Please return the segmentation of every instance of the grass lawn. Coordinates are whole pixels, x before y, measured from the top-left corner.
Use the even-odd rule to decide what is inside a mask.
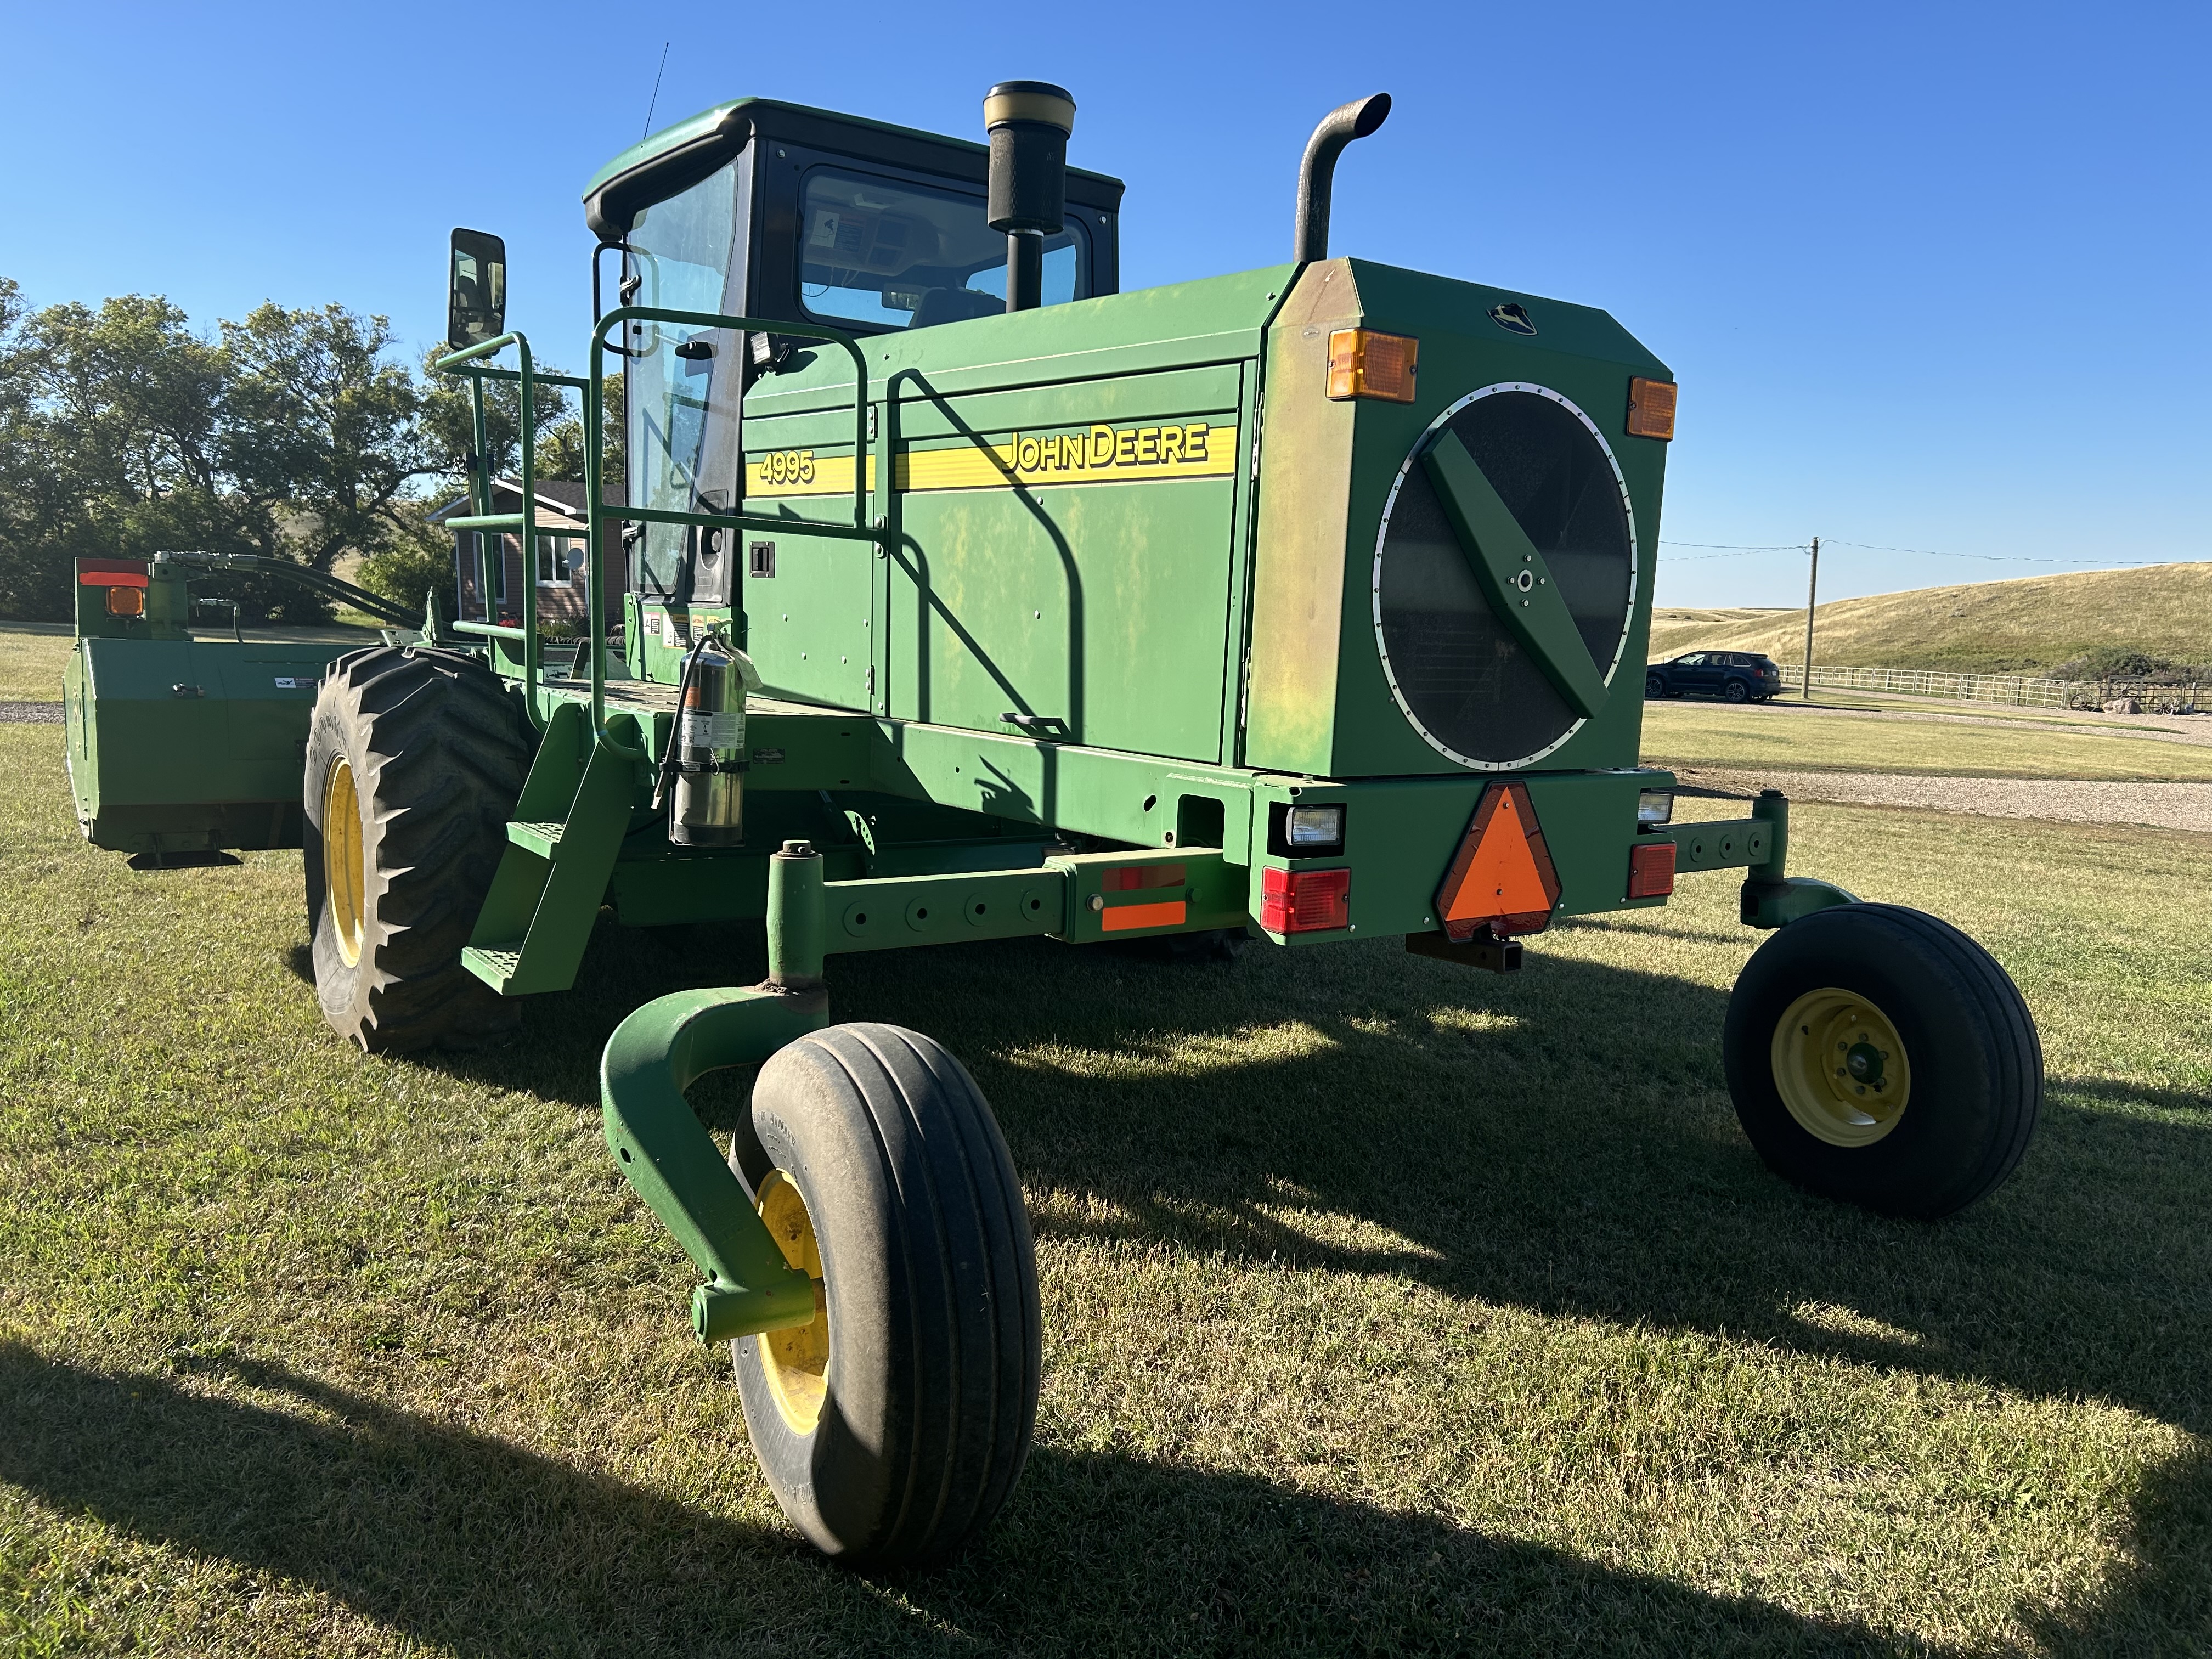
[[[36,625],[0,622],[0,701],[59,702],[63,696],[63,675],[74,642],[73,629],[59,625]]]
[[[1903,693],[1881,693],[1841,688],[1817,687],[1814,707],[1857,711],[1947,715],[1978,720],[1993,720],[2058,731],[2136,736],[2147,731],[2191,731],[2208,729],[2197,717],[2165,715],[2110,716],[2087,711],[2060,710],[2033,705],[1983,702]],[[1777,701],[1786,708],[1800,702],[1793,688]]]
[[[2118,733],[2075,731],[2055,726],[2012,727],[1887,720],[1870,714],[1801,711],[1781,703],[1749,707],[1685,699],[1645,705],[1643,750],[1647,764],[2117,781],[2212,781],[2212,748]]]
[[[1668,909],[1558,928],[1505,980],[1365,944],[1292,953],[1255,945],[1235,967],[1163,967],[1037,941],[833,960],[838,1012],[928,1030],[969,1061],[1006,1124],[1038,1233],[1048,1341],[1037,1446],[1015,1501],[973,1557],[939,1574],[873,1583],[821,1565],[787,1530],[751,1464],[726,1361],[689,1338],[690,1266],[617,1177],[599,1138],[594,1062],[615,1021],[652,994],[759,975],[757,933],[603,933],[574,994],[532,1001],[513,1047],[422,1062],[362,1058],[330,1036],[304,972],[298,855],[252,854],[242,869],[132,875],[76,838],[54,726],[0,732],[0,1651],[261,1654],[1405,1653],[2204,1653],[2212,1633],[2212,878],[2203,836],[1800,806],[1795,867],[1947,915],[1984,939],[2021,981],[2042,1023],[2053,1094],[2025,1167],[1987,1204],[1940,1226],[1889,1223],[1802,1196],[1767,1176],[1735,1127],[1717,1048],[1727,988],[1752,948],[1726,876],[1692,877]],[[742,1092],[726,1075],[694,1092],[709,1121],[726,1126]]]

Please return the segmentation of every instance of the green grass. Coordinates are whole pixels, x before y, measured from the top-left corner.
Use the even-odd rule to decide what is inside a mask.
[[[0,624],[0,701],[61,701],[64,671],[74,642],[73,630],[65,627],[8,623]]]
[[[1782,701],[1765,707],[1686,701],[1646,704],[1643,749],[1647,763],[1660,764],[2108,781],[2212,781],[2212,748],[2104,731],[2075,731],[2058,725],[1995,726],[1881,719],[1877,714],[1802,711]]]
[[[2162,715],[2107,716],[2091,712],[2062,710],[2033,705],[1969,701],[1912,694],[1875,692],[1824,687],[1817,688],[1813,707],[1821,708],[1946,715],[1957,719],[1987,720],[2053,730],[2137,735],[2145,731],[2212,731],[2191,717]],[[1786,708],[1801,701],[1794,689],[1784,692],[1779,700]]]
[[[531,1002],[512,1048],[423,1062],[364,1059],[331,1039],[303,981],[297,854],[251,855],[242,869],[135,876],[80,843],[68,811],[56,728],[0,731],[0,1651],[186,1653],[1534,1652],[2203,1653],[2212,1632],[2212,961],[2203,837],[1799,806],[1794,866],[1949,915],[1997,951],[2037,1009],[2054,1090],[2022,1172],[1983,1207],[1937,1227],[1888,1223],[1805,1198],[1767,1176],[1733,1124],[1717,1049],[1726,988],[1751,949],[1727,877],[1691,877],[1667,909],[1557,929],[1517,979],[1493,979],[1375,945],[1249,953],[1233,969],[1163,967],[1036,942],[834,961],[838,1013],[931,1030],[969,1062],[1006,1126],[1038,1232],[1048,1346],[1036,1450],[1015,1502],[973,1558],[940,1574],[873,1583],[823,1566],[794,1542],[752,1468],[726,1364],[688,1337],[689,1267],[616,1176],[599,1139],[593,1066],[616,1019],[661,991],[757,977],[757,933],[601,934],[577,993]],[[695,1091],[708,1121],[726,1127],[742,1091],[728,1077]]]
[[[1819,606],[1814,660],[1836,665],[1919,668],[1987,673],[2044,673],[2100,647],[2136,649],[2186,664],[2212,665],[2212,561],[1925,588],[1834,601]],[[1705,647],[1760,651],[1790,662],[1802,661],[1805,611],[1738,608],[1700,610],[1662,608],[1654,615],[1650,652],[1654,661]]]

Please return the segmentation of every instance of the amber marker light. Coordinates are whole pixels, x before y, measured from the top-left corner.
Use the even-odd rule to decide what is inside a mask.
[[[1334,331],[1329,337],[1328,398],[1334,401],[1367,398],[1408,404],[1414,399],[1418,349],[1418,339],[1361,329]]]
[[[145,589],[137,586],[116,585],[106,586],[105,608],[109,615],[123,617],[138,617],[145,612]]]
[[[1669,441],[1674,434],[1677,385],[1636,376],[1631,380],[1626,429],[1629,434]]]

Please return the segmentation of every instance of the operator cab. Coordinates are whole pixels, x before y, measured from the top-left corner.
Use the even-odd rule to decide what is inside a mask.
[[[702,113],[639,144],[603,169],[585,192],[586,216],[602,247],[621,253],[621,304],[799,321],[864,336],[1000,314],[1006,309],[1008,237],[987,223],[988,146],[766,100],[741,100]],[[741,496],[740,405],[746,387],[785,364],[805,343],[770,335],[633,324],[622,343],[631,504],[677,511],[735,511]],[[1042,240],[1042,301],[1048,305],[1118,292],[1117,218],[1123,184],[1103,174],[1067,169],[1064,228]],[[643,600],[715,605],[732,602],[735,563],[714,536],[653,524],[632,538],[632,588]]]

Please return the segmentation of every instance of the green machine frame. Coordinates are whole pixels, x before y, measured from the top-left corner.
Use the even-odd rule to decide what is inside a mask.
[[[866,346],[849,333],[786,320],[631,306],[608,312],[594,331],[587,378],[543,375],[518,332],[442,358],[436,368],[471,378],[480,430],[487,380],[514,380],[526,431],[540,383],[574,389],[584,401],[590,558],[586,685],[545,677],[530,583],[520,627],[460,622],[455,631],[483,637],[543,735],[509,832],[510,845],[464,961],[504,995],[563,989],[572,982],[603,900],[626,921],[763,917],[770,972],[761,986],[681,993],[644,1006],[624,1020],[607,1045],[601,1070],[605,1136],[618,1168],[705,1276],[693,1296],[692,1328],[703,1344],[806,1322],[815,1313],[811,1280],[789,1266],[684,1096],[707,1071],[757,1062],[830,1018],[822,964],[833,953],[1026,936],[1091,943],[1245,927],[1258,913],[1263,864],[1376,866],[1392,855],[1372,842],[1325,860],[1267,859],[1249,853],[1272,806],[1346,801],[1379,820],[1429,819],[1455,836],[1485,787],[1510,780],[1528,788],[1556,850],[1578,866],[1590,860],[1572,842],[1593,821],[1609,861],[1620,859],[1643,792],[1672,787],[1672,775],[1643,769],[1344,781],[1091,749],[1026,732],[988,736],[991,749],[1024,757],[1039,799],[1067,805],[1096,795],[1152,805],[1198,788],[1224,810],[1204,822],[1220,845],[1192,844],[1175,830],[1154,831],[1154,844],[1079,853],[1055,841],[1057,814],[1041,809],[999,840],[963,836],[896,848],[818,848],[806,838],[705,855],[631,835],[645,821],[655,760],[672,738],[674,701],[623,695],[665,686],[620,685],[611,711],[603,566],[625,520],[865,544],[884,563],[902,548],[898,411],[902,383],[927,385],[911,370],[871,376]],[[604,501],[603,419],[610,333],[633,325],[780,333],[834,345],[852,367],[850,483],[840,515],[673,511]],[[753,774],[755,796],[858,790],[939,804],[945,766],[922,752],[948,734],[884,714],[769,699],[749,711],[754,753],[775,756],[774,784]],[[1787,801],[1770,792],[1744,820],[1644,828],[1639,840],[1671,842],[1678,870],[1744,870],[1743,921],[1767,929],[1851,896],[1826,884],[1786,875]],[[1482,966],[1502,965],[1487,943],[1456,947],[1408,915],[1370,932],[1409,932],[1415,949]],[[534,473],[525,454],[521,512],[449,520],[457,531],[513,532],[535,545]],[[1146,830],[1139,813],[1092,812],[1132,842]],[[1573,909],[1612,909],[1633,904],[1617,890],[1583,893]],[[1422,869],[1398,908],[1427,907],[1431,872]],[[1275,938],[1300,945],[1357,935],[1357,925],[1340,931]],[[1474,471],[1454,442],[1443,465]],[[519,368],[486,362],[512,347]],[[730,617],[744,636],[741,587]],[[478,475],[478,505],[489,505],[489,476]]]

